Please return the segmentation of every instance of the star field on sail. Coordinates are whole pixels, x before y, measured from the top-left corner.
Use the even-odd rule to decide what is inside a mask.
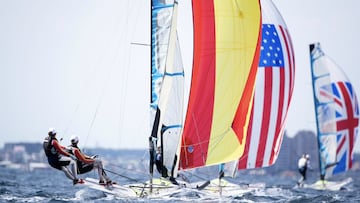
[[[262,34],[260,58],[258,64],[258,70],[253,103],[250,121],[248,128],[245,147],[245,151],[243,155],[239,160],[238,165],[238,169],[246,169],[270,166],[275,163],[279,153],[284,133],[285,122],[293,91],[295,74],[295,67],[294,52],[290,35],[287,27],[280,13],[271,0],[261,0],[262,14]]]
[[[310,53],[313,87],[315,112],[317,127],[317,134],[319,150],[320,176],[320,184],[315,183],[307,187],[319,189],[339,190],[344,185],[352,181],[348,179],[340,182],[331,182],[325,180],[336,174],[345,172],[352,168],[354,146],[359,128],[359,109],[357,97],[353,87],[346,75],[337,64],[336,64],[328,57],[322,51],[319,43],[310,44]]]
[[[251,107],[255,81],[257,66],[254,62],[258,60],[260,48],[259,40],[261,19],[259,2],[242,0],[233,1],[211,0],[192,1],[194,28],[194,51],[192,79],[188,107],[185,120],[182,140],[180,164],[180,169],[188,169],[228,162],[237,159],[242,155],[245,144],[246,131],[250,113],[249,106]],[[234,123],[239,124],[234,127]]]

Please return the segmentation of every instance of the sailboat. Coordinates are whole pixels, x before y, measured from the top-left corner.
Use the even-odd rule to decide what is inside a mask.
[[[334,175],[345,172],[352,168],[353,159],[354,145],[357,137],[359,122],[359,109],[357,97],[353,86],[345,74],[336,63],[333,62],[322,50],[319,43],[310,44],[310,53],[311,71],[316,121],[317,125],[318,155],[319,155],[320,180],[310,185],[304,186],[316,189],[337,190],[352,181],[350,178],[337,182],[327,180]]]
[[[239,159],[243,153],[245,146],[246,131],[249,121],[257,70],[257,63],[260,55],[261,23],[260,1],[236,0],[227,1],[215,0],[192,1],[194,33],[194,46],[191,84],[189,97],[185,99],[183,91],[184,73],[176,29],[178,1],[174,0],[152,0],[151,5],[152,10],[151,31],[151,94],[150,105],[152,113],[151,118],[152,131],[149,140],[149,168],[150,180],[143,184],[132,184],[126,187],[132,188],[137,196],[158,196],[171,193],[175,190],[181,190],[185,187],[190,188],[196,188],[195,184],[175,184],[168,177],[173,178],[177,177],[178,170],[182,171],[211,166]],[[160,161],[161,165],[156,167],[160,171],[161,178],[154,178],[154,165],[155,161]],[[183,109],[185,100],[189,101],[186,110]],[[160,160],[156,159],[160,153]]]
[[[205,1],[192,1],[194,33],[194,45],[192,75],[190,91],[184,123],[182,119],[183,108],[181,99],[183,94],[181,84],[184,76],[181,63],[175,64],[180,59],[176,32],[177,2],[166,1],[168,5],[156,0],[152,2],[153,8],[159,10],[154,12],[153,18],[159,17],[160,9],[168,9],[166,14],[170,14],[171,24],[167,43],[161,42],[157,44],[153,43],[163,35],[152,37],[152,46],[167,44],[167,48],[164,71],[152,62],[152,73],[159,73],[160,77],[154,77],[160,81],[151,84],[160,84],[157,92],[152,90],[153,99],[151,103],[154,110],[152,134],[149,140],[150,162],[150,174],[152,181],[154,159],[156,147],[161,152],[163,167],[161,167],[161,176],[176,178],[177,169],[183,171],[210,166],[238,159],[243,153],[247,127],[249,120],[254,88],[260,50],[259,46],[261,18],[259,1],[233,0],[235,1],[207,0]],[[155,189],[163,185],[170,186],[162,179],[156,179]],[[154,47],[152,53],[152,57],[157,55],[158,48]],[[150,181],[150,192],[154,182]],[[169,82],[177,77],[176,82]],[[156,19],[151,25],[156,25]]]
[[[149,138],[149,151],[150,193],[152,193],[154,165],[156,161],[159,162],[156,166],[161,176],[165,178],[169,177],[172,181],[177,176],[179,147],[181,132],[183,125],[184,86],[184,70],[181,56],[180,47],[177,35],[178,2],[176,0],[168,1],[159,1],[155,0],[151,2],[151,14],[152,18],[151,23],[151,97],[150,101],[151,115],[151,119],[150,123],[152,127],[151,135]],[[157,179],[157,185],[167,185],[170,183],[165,179]]]

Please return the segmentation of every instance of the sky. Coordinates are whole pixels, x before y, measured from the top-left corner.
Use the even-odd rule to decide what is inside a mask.
[[[63,138],[62,144],[67,145],[72,134],[80,136],[80,146],[87,147],[125,148],[130,149],[136,148],[145,149],[148,145],[147,139],[150,131],[149,104],[149,64],[150,60],[149,35],[149,0],[109,0],[105,1],[83,0],[76,1],[16,0],[11,1],[0,0],[0,147],[9,142],[42,142],[50,127],[54,127],[58,133],[58,138]],[[357,94],[360,95],[360,69],[356,67],[357,60],[360,56],[357,50],[360,45],[358,38],[360,31],[359,14],[360,1],[356,0],[273,0],[286,22],[294,45],[296,70],[294,91],[288,114],[285,128],[288,135],[293,136],[300,130],[316,130],[310,75],[309,43],[320,42],[325,53],[341,66],[353,84]],[[180,0],[179,5],[179,16],[178,32],[186,74],[190,74],[190,69],[192,62],[192,39],[190,4],[190,0]],[[356,151],[360,151],[359,139],[356,146]],[[185,90],[188,92],[189,78]]]

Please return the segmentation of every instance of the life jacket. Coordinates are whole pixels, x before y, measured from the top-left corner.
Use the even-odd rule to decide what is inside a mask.
[[[70,145],[66,147],[66,151],[71,154],[74,155],[75,155],[74,151],[74,147],[75,148],[79,150],[79,152],[81,152],[80,148],[79,148],[76,146]]]
[[[76,146],[75,146],[70,145],[66,147],[65,150],[69,153],[75,156],[74,149],[75,148],[76,148],[81,152],[79,148]],[[82,166],[82,162],[79,160],[76,161],[79,168],[80,167]]]
[[[90,171],[94,168],[94,164],[88,164],[84,163],[80,160],[77,160],[77,166],[78,172],[76,173],[81,174],[82,174],[86,173]],[[75,148],[78,149],[81,154],[81,151],[79,147],[77,146],[70,145],[66,147],[66,151],[71,154],[74,155],[75,155],[74,150]]]
[[[49,136],[45,138],[43,144],[43,149],[45,153],[48,158],[51,157],[59,157],[59,154],[55,148],[52,144],[52,141],[55,140],[57,141],[58,140],[54,137]]]
[[[75,156],[74,149],[78,149],[80,153],[82,153],[80,149],[81,148],[77,148],[79,147],[77,146],[70,145],[66,147],[66,151],[71,154]],[[77,162],[78,167],[82,167],[88,164],[82,162],[82,161],[78,159]]]

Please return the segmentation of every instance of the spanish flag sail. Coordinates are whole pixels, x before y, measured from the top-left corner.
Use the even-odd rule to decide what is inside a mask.
[[[243,153],[245,144],[247,124],[249,120],[258,62],[260,49],[260,42],[261,14],[259,1],[237,0],[192,0],[194,31],[194,43],[193,64],[191,86],[181,145],[180,169],[188,169],[222,163],[238,159]]]

